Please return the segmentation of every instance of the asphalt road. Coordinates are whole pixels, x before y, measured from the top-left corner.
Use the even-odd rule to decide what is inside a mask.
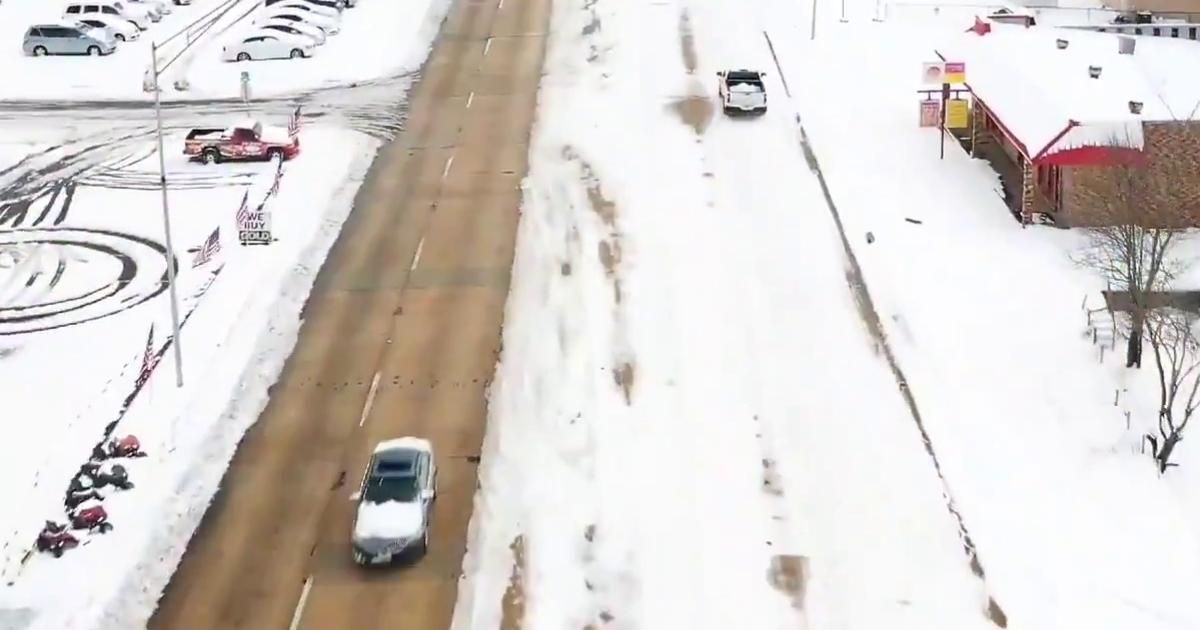
[[[309,300],[300,339],[262,416],[243,441],[212,505],[151,621],[152,629],[262,630],[295,627],[305,629],[448,628],[453,611],[476,483],[477,460],[485,426],[485,393],[498,354],[530,128],[534,113],[551,0],[457,0],[409,101],[407,126],[380,154]],[[352,564],[349,539],[354,503],[350,499],[375,442],[402,434],[429,437],[438,453],[440,495],[436,504],[429,555],[413,567],[367,571]]]

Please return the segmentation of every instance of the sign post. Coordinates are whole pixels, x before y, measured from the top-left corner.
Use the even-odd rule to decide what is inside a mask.
[[[251,96],[250,79],[250,74],[246,71],[242,71],[240,75],[240,94],[244,105],[248,108],[249,106],[248,102]]]

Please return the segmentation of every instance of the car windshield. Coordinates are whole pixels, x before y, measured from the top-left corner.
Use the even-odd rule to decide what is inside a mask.
[[[418,493],[418,484],[415,476],[401,475],[388,475],[384,476],[373,476],[368,480],[364,495],[365,500],[372,503],[381,503],[389,501],[411,502],[416,500]]]

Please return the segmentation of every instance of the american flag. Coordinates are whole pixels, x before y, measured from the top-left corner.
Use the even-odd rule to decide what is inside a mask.
[[[248,207],[248,191],[246,191],[236,215],[236,222],[239,228],[247,223],[250,217],[251,213]]]
[[[297,105],[289,120],[288,129],[289,137],[294,137],[298,135],[300,127],[300,117],[301,109],[300,105]]]
[[[149,376],[154,366],[154,352],[153,350],[154,326],[152,322],[143,355],[143,359],[137,380],[137,384],[139,387],[145,383]]]
[[[278,193],[283,169],[283,162],[280,161],[274,178],[273,183],[267,194],[268,197],[272,196]]]
[[[211,260],[212,256],[220,251],[219,227],[218,225],[205,241],[196,254],[193,260],[193,269],[201,266]]]

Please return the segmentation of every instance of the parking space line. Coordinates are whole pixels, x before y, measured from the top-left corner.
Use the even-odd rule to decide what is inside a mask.
[[[466,108],[470,108],[472,104],[474,96],[474,91],[470,91],[466,104]]]
[[[489,36],[486,40],[483,52],[484,57],[488,54],[493,38]]]
[[[443,172],[442,177],[443,181],[448,175],[452,166],[454,159],[454,155],[451,155],[447,160]]]

